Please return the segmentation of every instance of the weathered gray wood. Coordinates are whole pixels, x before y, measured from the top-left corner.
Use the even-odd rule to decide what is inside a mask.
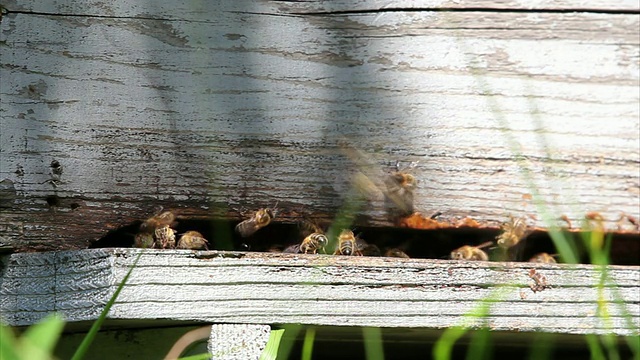
[[[390,4],[385,1],[322,1],[300,2],[228,1],[206,3],[193,7],[171,1],[150,3],[49,1],[31,2],[15,0],[2,3],[7,10],[0,24],[0,180],[4,179],[0,209],[0,230],[11,245],[29,250],[82,248],[108,231],[149,215],[157,204],[177,209],[182,215],[236,217],[226,206],[254,208],[279,202],[281,220],[295,221],[301,208],[330,219],[344,200],[350,186],[350,175],[357,167],[342,154],[336,144],[343,138],[366,153],[382,175],[395,160],[420,161],[414,172],[421,183],[416,195],[418,209],[443,211],[442,219],[470,216],[485,224],[496,225],[509,214],[538,216],[536,225],[545,227],[540,211],[522,196],[535,193],[519,168],[527,167],[541,195],[535,199],[547,205],[552,216],[566,215],[575,222],[588,211],[601,211],[611,229],[622,211],[640,218],[639,134],[639,18],[637,1],[604,2],[560,1],[506,2],[406,1]],[[362,219],[376,225],[387,224],[381,202],[377,199],[364,210]],[[50,182],[49,163],[56,158],[65,168],[57,186]],[[499,8],[531,12],[496,12]]]
[[[208,348],[214,359],[235,360],[245,360],[259,359],[266,346],[271,330],[270,326],[266,325],[236,324],[214,324],[211,329],[211,335],[209,339],[209,346]]]
[[[463,317],[489,298],[493,300],[486,322],[496,331],[540,331],[571,334],[603,333],[634,334],[640,323],[640,267],[608,267],[607,280],[599,288],[600,272],[597,267],[586,265],[535,265],[528,263],[496,263],[309,255],[204,252],[121,249],[97,249],[54,253],[16,254],[6,257],[0,288],[0,309],[4,320],[13,325],[29,325],[54,310],[62,312],[70,322],[95,319],[139,252],[143,254],[109,315],[112,320],[164,320],[238,324],[281,324],[296,323],[314,325],[443,328],[458,324],[479,325],[482,320]],[[537,292],[532,291],[529,271],[533,268],[546,277],[549,287]],[[599,315],[605,308],[610,317],[605,319]],[[603,300],[603,310],[598,309],[598,300]]]

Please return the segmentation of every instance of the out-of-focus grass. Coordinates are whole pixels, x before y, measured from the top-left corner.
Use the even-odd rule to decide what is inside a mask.
[[[366,359],[371,360],[384,360],[384,353],[383,344],[382,333],[380,328],[368,327],[363,327],[362,329]]]
[[[313,347],[315,338],[316,330],[312,327],[307,329],[306,330],[305,335],[304,337],[302,349],[301,360],[311,360],[313,351]]]
[[[264,350],[261,355],[260,360],[276,360],[278,356],[278,353],[280,346],[285,330],[283,329],[273,329],[270,331],[270,335]]]

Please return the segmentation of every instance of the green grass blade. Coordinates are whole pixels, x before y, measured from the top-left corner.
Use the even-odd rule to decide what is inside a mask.
[[[194,355],[179,358],[178,360],[206,360],[211,359],[211,354],[209,353],[204,353],[200,354]]]
[[[0,359],[5,360],[16,360],[20,359],[17,347],[18,343],[14,334],[11,328],[3,324],[0,324]]]
[[[283,335],[285,330],[283,329],[279,329],[275,330],[271,330],[270,335],[264,350],[261,355],[260,360],[276,360]]]
[[[467,354],[466,359],[469,360],[477,360],[492,359],[492,351],[493,351],[491,335],[489,328],[485,327],[474,332]]]
[[[296,339],[302,328],[302,326],[297,324],[293,324],[291,325],[285,325],[283,328],[284,331],[281,339],[280,344],[278,351],[278,359],[288,359]]]
[[[460,326],[454,326],[446,329],[442,335],[435,344],[433,351],[433,358],[436,360],[451,360],[453,348],[455,344],[461,337],[465,335],[468,330],[464,327]]]
[[[113,295],[106,304],[98,319],[93,324],[91,328],[74,354],[71,360],[79,360],[83,359],[106,317],[117,298],[138,262],[143,252],[139,252],[134,262]]]
[[[369,327],[365,327],[362,329],[363,333],[366,360],[384,360],[384,353],[382,337],[382,333],[380,328]]]
[[[31,326],[27,329],[19,340],[22,351],[22,357],[35,359],[38,358],[50,358],[64,327],[65,323],[61,316],[54,314],[50,314],[38,323]]]
[[[606,360],[606,358],[603,350],[597,336],[592,334],[586,334],[585,337],[591,356],[591,360]]]
[[[554,344],[555,342],[555,335],[548,333],[537,333],[532,343],[532,347],[531,351],[529,355],[529,360],[546,360],[552,358]]]
[[[303,360],[311,360],[312,358],[313,347],[314,343],[315,337],[316,332],[314,328],[310,328],[306,330],[306,331],[303,343],[301,358]]]

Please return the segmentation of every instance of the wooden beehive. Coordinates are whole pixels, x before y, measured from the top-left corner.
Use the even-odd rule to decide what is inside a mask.
[[[172,209],[185,221],[240,221],[240,210],[279,205],[278,221],[289,225],[309,215],[329,223],[345,205],[352,202],[354,173],[361,172],[372,178],[385,176],[396,162],[417,164],[411,171],[419,181],[414,204],[422,213],[442,212],[439,220],[453,226],[466,217],[476,220],[481,228],[495,229],[511,215],[526,217],[532,226],[543,229],[562,215],[577,225],[589,211],[603,215],[607,229],[626,233],[630,254],[638,250],[637,225],[617,222],[623,214],[640,219],[640,93],[640,22],[638,1],[603,2],[557,1],[402,1],[224,1],[193,4],[166,1],[147,3],[131,0],[96,2],[7,0],[1,4],[0,41],[0,243],[18,251],[81,250],[153,214],[160,207]],[[381,197],[373,197],[355,207],[354,226],[374,228],[390,226]],[[638,324],[637,298],[632,296],[638,268],[628,268],[628,287],[633,319]],[[445,265],[416,262],[406,269],[438,269]],[[347,265],[369,274],[367,263],[351,259]],[[17,256],[6,258],[5,274],[16,266]],[[356,325],[383,326],[388,319],[381,318]],[[274,323],[279,319],[257,317],[243,322]],[[330,324],[323,319],[295,320],[305,324]],[[156,255],[184,261],[184,253]],[[289,266],[292,260],[284,256],[278,266]],[[90,321],[99,307],[80,319]],[[430,323],[418,321],[409,326],[428,327]],[[2,311],[19,311],[6,302]],[[93,249],[96,257],[113,256]],[[27,325],[39,316],[13,324]],[[215,319],[193,315],[201,322]],[[507,324],[499,329],[510,330],[517,325]],[[401,298],[402,289],[390,292]],[[455,318],[438,326],[455,324]],[[500,284],[493,276],[486,282]]]

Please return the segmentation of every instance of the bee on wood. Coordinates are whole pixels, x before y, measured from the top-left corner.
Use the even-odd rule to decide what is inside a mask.
[[[541,291],[548,287],[547,281],[546,277],[542,274],[536,271],[536,269],[530,269],[529,273],[529,277],[533,280],[534,280],[534,284],[530,284],[530,286],[531,290],[535,293],[536,292]]]
[[[167,225],[156,229],[154,233],[155,241],[155,248],[167,249],[171,249],[175,248],[176,244],[175,230],[174,230]]]
[[[621,213],[619,218],[617,222],[617,226],[619,231],[624,231],[625,225],[629,226],[628,225],[628,224],[632,225],[634,229],[640,229],[640,224],[636,218],[631,215],[625,214],[626,213]]]
[[[275,207],[272,209],[266,208],[258,209],[252,217],[248,219],[243,221],[236,225],[235,230],[241,237],[245,238],[250,236],[260,229],[270,224],[275,217],[276,212]]]
[[[182,235],[177,244],[176,248],[180,249],[205,250],[209,250],[208,246],[208,242],[200,232],[194,231],[188,231]]]
[[[525,218],[517,218],[510,217],[510,221],[506,223],[501,226],[502,233],[496,237],[498,246],[507,249],[515,245],[524,238],[527,230],[527,226]]]
[[[299,247],[299,252],[304,253],[309,253],[316,254],[320,249],[324,250],[324,248],[328,243],[328,239],[320,227],[314,222],[310,220],[305,220],[297,224],[300,230],[300,232],[302,237],[305,237]]]
[[[140,232],[135,235],[134,240],[134,246],[138,248],[153,248],[154,246],[154,236],[152,233],[146,232]]]
[[[320,233],[312,233],[304,239],[300,245],[299,250],[300,252],[305,254],[309,253],[316,254],[318,250],[323,249],[328,243],[328,239],[324,234]]]
[[[361,256],[363,255],[357,244],[357,240],[354,234],[351,230],[343,229],[338,238],[338,245],[333,255]]]
[[[454,260],[460,260],[483,261],[488,261],[489,258],[486,252],[480,249],[487,247],[493,243],[491,242],[486,242],[477,246],[472,246],[466,245],[456,249],[451,252],[450,258]]]
[[[381,252],[380,248],[376,245],[367,243],[363,240],[357,237],[356,238],[356,243],[358,251],[363,255],[361,256],[381,256]]]
[[[389,248],[391,249],[387,249],[384,255],[386,257],[391,257],[406,258],[410,258],[405,252],[397,248]]]
[[[567,229],[571,229],[572,227],[572,223],[568,216],[563,214],[563,215],[560,216],[559,220],[562,220],[567,225]]]
[[[173,226],[175,222],[175,218],[176,218],[174,213],[170,211],[166,211],[152,217],[144,221],[140,226],[140,232],[154,233],[156,229],[161,228],[165,226]]]
[[[536,254],[528,260],[528,262],[541,263],[557,263],[553,255],[549,255],[548,253],[543,252],[541,253]]]
[[[414,192],[417,185],[417,181],[414,176],[406,172],[407,169],[400,170],[399,166],[399,162],[396,162],[396,171],[387,176],[384,182],[386,186],[387,190],[385,194],[385,206],[390,219],[394,221],[399,218],[411,215],[414,211]],[[412,163],[409,167],[414,167],[416,163]]]
[[[301,244],[294,244],[285,248],[282,252],[285,253],[292,253],[297,254],[302,252],[300,250]]]

